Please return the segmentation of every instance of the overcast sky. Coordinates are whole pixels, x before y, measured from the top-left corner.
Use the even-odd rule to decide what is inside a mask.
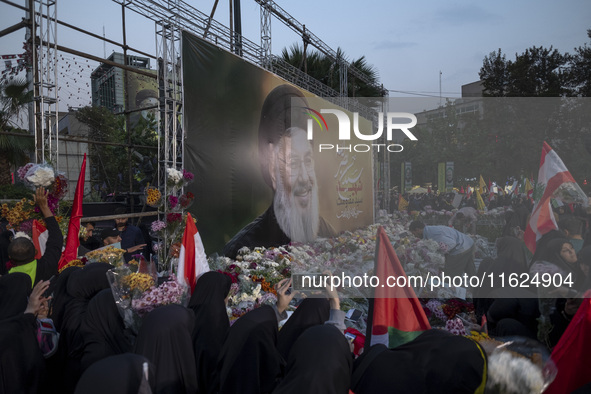
[[[412,92],[416,94],[439,95],[439,74],[440,70],[443,96],[458,97],[463,84],[476,81],[484,56],[500,48],[510,58],[532,46],[554,47],[563,53],[589,42],[585,31],[591,28],[591,0],[499,0],[492,2],[460,0],[456,1],[429,0],[407,1],[375,0],[358,1],[346,0],[333,1],[321,0],[277,0],[278,4],[333,49],[341,47],[350,60],[365,55],[368,62],[378,70],[381,83],[391,91],[390,96],[413,97],[399,92]],[[58,0],[58,19],[102,35],[104,26],[107,38],[122,42],[121,7],[111,0]],[[66,91],[73,99],[89,95],[90,90],[86,85],[87,76],[96,63],[64,54],[64,64],[71,64],[63,70],[68,85]],[[127,41],[129,45],[150,53],[155,53],[154,23],[131,12],[127,12]],[[105,49],[101,41],[61,27],[58,34],[58,44],[103,57]],[[260,45],[260,6],[253,0],[242,0],[243,36]],[[301,38],[275,18],[272,21],[272,52],[278,55],[282,48],[296,42],[301,43]],[[0,38],[1,54],[21,53],[24,29]],[[0,30],[20,21],[24,13],[4,3],[0,3]],[[221,0],[214,17],[226,26],[229,22],[228,0]],[[210,14],[215,0],[200,0],[187,2],[206,14]],[[106,54],[121,50],[107,43]],[[25,0],[12,0],[23,5]]]

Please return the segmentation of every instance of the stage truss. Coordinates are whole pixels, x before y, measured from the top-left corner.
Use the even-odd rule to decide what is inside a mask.
[[[242,58],[274,73],[299,87],[351,110],[371,118],[370,111],[350,99],[346,99],[349,74],[367,83],[372,83],[366,76],[349,63],[272,0],[254,0],[261,6],[261,44],[258,45],[221,24],[211,17],[181,0],[111,0],[127,9],[154,21],[155,27],[160,109],[158,163],[159,182],[165,177],[164,171],[165,167],[183,168],[184,141],[182,95],[183,85],[181,71],[181,35],[183,29],[233,53],[238,49]],[[57,167],[59,135],[57,131],[58,111],[57,67],[57,0],[31,0],[30,13],[34,14],[32,30],[35,37],[39,28],[39,37],[33,51],[35,102],[33,128],[36,140],[37,162],[52,161]],[[339,81],[340,88],[338,92],[271,53],[271,15],[275,17],[302,37],[305,45],[309,44],[333,60],[339,68]]]

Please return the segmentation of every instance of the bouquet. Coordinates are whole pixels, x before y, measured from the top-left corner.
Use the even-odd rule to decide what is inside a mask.
[[[56,176],[54,170],[50,165],[46,164],[37,164],[29,163],[17,171],[19,175],[24,175],[20,178],[23,180],[34,188],[41,187],[47,187],[51,186],[54,182]]]
[[[144,315],[160,305],[179,304],[186,305],[188,301],[188,289],[178,283],[174,275],[170,276],[158,286],[158,275],[153,262],[148,262],[141,255],[137,255],[138,260],[132,260],[127,264],[123,264],[108,271],[107,276],[119,311],[123,318],[125,325],[137,333],[141,325],[141,320]]]
[[[162,194],[158,188],[151,186],[149,186],[145,188],[145,190],[146,204],[151,207],[157,208],[157,207],[161,206],[163,201]]]
[[[124,261],[123,257],[125,250],[117,248],[112,245],[109,245],[104,247],[91,251],[86,254],[86,258],[88,259],[89,263],[97,262],[101,262],[108,263],[112,265],[117,266],[122,265]]]

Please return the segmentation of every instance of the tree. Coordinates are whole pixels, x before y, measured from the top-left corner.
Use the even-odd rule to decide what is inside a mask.
[[[484,58],[483,65],[479,73],[484,89],[484,95],[487,96],[500,97],[505,96],[508,82],[508,63],[504,54],[502,54],[500,47],[497,52],[492,52]]]
[[[106,186],[107,190],[114,193],[129,191],[129,171],[131,167],[135,182],[142,178],[141,172],[144,167],[144,157],[151,161],[156,153],[156,149],[138,148],[137,145],[157,147],[157,134],[155,130],[155,121],[151,113],[147,120],[140,117],[139,121],[130,131],[129,141],[125,125],[125,117],[121,115],[114,115],[106,107],[87,107],[79,109],[76,113],[76,118],[90,127],[89,141],[106,142],[114,143],[114,145],[102,144],[89,144],[89,153],[91,178],[94,187],[102,188]],[[138,154],[132,154],[130,163],[128,149]]]
[[[591,47],[585,44],[575,49],[575,54],[570,57],[569,62],[569,79],[571,83],[571,88],[575,95],[585,97],[591,97]],[[591,28],[587,32],[588,38],[591,39]]]
[[[497,52],[492,52],[484,58],[483,65],[479,73],[480,78],[483,83],[485,96],[500,97],[558,97],[562,95],[571,95],[572,91],[568,88],[569,84],[567,70],[569,55],[559,53],[556,49],[533,46],[521,54],[516,54],[515,61],[507,60],[500,48]]]
[[[297,44],[293,44],[289,49],[285,48],[282,51],[282,57],[284,61],[305,72],[312,77],[337,91],[340,91],[340,67],[338,63],[339,58],[346,61],[346,57],[341,48],[337,48],[336,55],[337,61],[317,51],[306,51],[306,55],[304,60],[304,49]],[[359,80],[351,75],[348,76],[347,93],[348,97],[384,97],[384,92],[378,85],[379,76],[375,67],[367,63],[364,55],[359,58],[354,60],[349,63],[366,76],[370,83]]]
[[[26,130],[19,128],[17,120],[28,103],[32,101],[33,93],[28,91],[28,83],[24,80],[15,80],[4,84],[0,88],[0,125],[2,132],[23,134],[23,137],[12,135],[0,134],[0,185],[7,185],[12,183],[11,170],[11,165],[18,165],[26,163],[29,158],[28,154],[34,149],[34,140],[30,136]]]

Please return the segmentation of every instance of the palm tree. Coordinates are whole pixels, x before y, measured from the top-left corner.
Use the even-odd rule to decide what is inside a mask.
[[[282,56],[283,60],[337,91],[340,91],[339,65],[335,60],[317,51],[306,51],[306,59],[304,59],[304,50],[299,44],[293,44],[291,47],[282,49]],[[348,80],[347,93],[349,97],[384,97],[384,92],[378,85],[378,73],[374,66],[368,64],[364,56],[359,58],[348,63],[366,76],[371,83],[360,81],[349,74]],[[340,46],[336,52],[337,59],[347,59]]]
[[[32,101],[33,97],[33,93],[28,90],[28,84],[25,80],[19,79],[3,84],[0,88],[0,129],[3,133],[0,133],[0,185],[12,184],[11,171],[11,166],[23,164],[27,162],[29,158],[28,153],[34,149],[34,139],[29,136],[27,131],[18,127],[17,120],[28,103]],[[4,133],[10,133],[23,134],[23,136],[10,135]]]

